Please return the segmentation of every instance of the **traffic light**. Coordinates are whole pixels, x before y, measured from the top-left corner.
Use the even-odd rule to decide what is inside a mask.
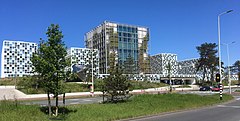
[[[220,82],[220,74],[218,72],[216,75],[216,82]]]

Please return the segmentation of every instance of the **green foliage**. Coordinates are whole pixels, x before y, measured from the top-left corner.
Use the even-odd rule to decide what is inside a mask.
[[[50,24],[52,25],[48,27],[46,34],[48,38],[48,40],[47,41],[41,40],[39,48],[37,53],[33,54],[33,57],[31,58],[32,64],[34,67],[34,72],[36,72],[41,79],[42,85],[41,85],[48,94],[49,110],[50,110],[50,101],[49,93],[53,94],[56,99],[56,116],[58,113],[58,96],[59,94],[63,94],[65,92],[63,83],[69,75],[68,76],[66,70],[70,65],[70,60],[67,56],[67,51],[64,42],[62,41],[63,35],[59,28],[59,25]]]
[[[59,94],[63,93],[62,85],[61,85],[63,80],[64,81],[67,77],[65,68],[66,69],[70,64],[70,62],[68,58],[66,58],[67,53],[65,45],[62,40],[63,36],[61,31],[59,30],[59,26],[57,25],[51,24],[50,28],[49,26],[47,32],[48,41],[41,41],[38,53],[34,54],[32,58],[31,59],[32,63],[35,68],[34,71],[38,73],[41,77],[42,82],[43,86],[47,92],[53,93],[55,97]]]
[[[67,75],[68,75],[67,81],[70,82],[80,82],[81,80],[78,75],[78,73],[68,71]]]
[[[200,107],[205,106],[209,106],[217,103],[221,103],[233,99],[233,97],[229,95],[223,95],[223,99],[221,102],[219,99],[219,94],[213,95],[203,96],[188,94],[180,95],[182,94],[176,94],[172,94],[156,95],[140,95],[134,96],[131,100],[124,103],[110,104],[97,104],[77,105],[73,105],[67,106],[66,111],[66,116],[61,120],[72,121],[104,121],[117,120],[126,118],[130,118],[140,116],[152,115],[161,113],[166,112],[174,111]],[[46,108],[42,110],[42,107],[35,106],[21,105],[20,104],[16,107],[15,103],[7,102],[9,104],[5,104],[0,101],[0,120],[3,121],[7,120],[14,121],[18,120],[31,121],[46,121],[50,120],[46,114]]]
[[[6,86],[10,86],[15,85],[15,82],[16,84],[21,77],[17,77],[15,78],[4,78],[0,79],[0,87],[2,85]]]
[[[104,88],[105,90],[104,85],[104,80],[102,79],[95,79],[94,82],[94,87],[95,89],[93,90],[97,91],[101,91],[101,92],[105,91]]]
[[[130,81],[130,86],[131,84],[130,90],[139,89],[155,88],[164,87],[162,86],[167,86],[169,85],[164,83],[160,83],[145,81],[132,81],[134,80]]]
[[[208,70],[210,70],[211,78],[210,80],[208,77],[207,81],[212,80],[213,82],[214,78],[214,72],[217,71],[218,59],[216,55],[217,53],[216,47],[217,47],[216,43],[205,43],[201,44],[202,45],[196,47],[197,50],[200,56],[200,58],[198,64],[196,65],[197,67],[197,71],[202,71],[203,75],[203,79],[201,80],[205,80],[206,75],[208,75]]]
[[[122,73],[121,69],[117,66],[114,67],[114,70],[111,70],[110,76],[109,76],[102,81],[100,85],[101,89],[104,95],[106,93],[110,102],[117,102],[122,101],[126,99],[128,99],[129,95],[128,94],[130,86],[131,86],[128,80],[127,79]]]
[[[235,85],[239,84],[238,80],[231,80],[231,85]]]
[[[217,85],[219,83],[210,81],[206,81],[201,83],[198,85],[205,86],[210,86]]]
[[[81,84],[66,82],[68,83],[63,84],[65,85],[65,89],[66,93],[77,92],[88,92],[91,90],[89,89],[87,84]]]
[[[72,82],[63,82],[64,90],[65,93],[78,92],[89,92],[89,89],[87,84],[80,84]],[[45,92],[43,87],[40,87],[36,88],[35,86],[31,86],[29,87],[24,85],[28,85],[29,84],[23,81],[20,82],[24,82],[21,84],[21,88],[20,86],[18,86],[18,90],[19,90],[25,93],[26,94],[42,94],[47,93]]]
[[[234,71],[237,72],[238,76],[238,82],[240,85],[240,60],[237,60],[234,64],[235,68],[236,67]]]
[[[18,80],[18,89],[23,92],[27,94],[44,94],[45,92],[43,87],[40,86],[42,85],[37,86],[37,89],[35,83],[32,83],[36,81],[34,80],[29,80],[32,78],[28,77],[30,79],[26,79]],[[129,81],[130,85],[129,89],[130,91],[136,89],[142,89],[153,88],[157,88],[165,86],[167,86],[169,85],[164,83],[160,83],[145,81],[135,81],[131,80],[133,81]],[[86,92],[90,91],[89,86],[86,84],[80,84],[72,82],[64,82],[65,90],[66,93],[75,92]],[[103,91],[103,79],[95,79],[94,84],[95,91]],[[27,81],[31,81],[29,82]]]
[[[240,92],[240,90],[236,90],[233,92]]]

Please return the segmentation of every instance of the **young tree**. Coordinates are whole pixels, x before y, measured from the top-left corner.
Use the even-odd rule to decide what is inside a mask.
[[[58,95],[64,93],[63,87],[63,81],[65,81],[67,74],[66,68],[70,66],[70,62],[68,58],[66,57],[67,53],[65,45],[63,41],[62,42],[63,35],[61,31],[59,29],[59,25],[50,24],[52,25],[48,27],[46,34],[48,38],[46,42],[41,39],[41,42],[37,53],[33,55],[32,59],[31,57],[32,64],[35,68],[34,67],[34,71],[42,77],[44,88],[47,93],[48,97],[49,116],[50,114],[51,116],[51,107],[50,94],[53,94],[56,99],[55,114],[57,117],[58,113]]]
[[[201,45],[196,47],[197,50],[200,56],[200,57],[197,67],[197,71],[202,71],[203,75],[203,80],[202,78],[203,82],[207,76],[208,80],[209,80],[208,76],[210,71],[211,79],[215,78],[214,77],[214,73],[217,69],[218,61],[217,62],[218,58],[216,56],[217,52],[216,47],[217,47],[216,43],[204,43],[202,44]]]
[[[122,75],[122,71],[121,70],[118,66],[117,64],[114,69],[115,70],[111,70],[110,76],[108,76],[108,77],[104,79],[101,89],[103,93],[106,93],[110,95],[110,101],[113,102],[118,102],[123,100],[128,99],[129,95],[126,94],[128,94],[128,90],[130,87],[131,86],[130,83],[124,75]]]
[[[234,63],[235,69],[236,73],[237,71],[238,77],[238,82],[240,85],[240,60],[238,60]]]

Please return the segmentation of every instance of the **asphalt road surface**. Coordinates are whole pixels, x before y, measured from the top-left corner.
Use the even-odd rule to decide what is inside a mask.
[[[70,99],[66,99],[65,102],[66,105],[81,104],[85,104],[98,103],[102,101],[102,97],[92,97],[90,98],[82,98]],[[47,100],[39,100],[41,101],[37,100],[39,101],[27,101],[21,102],[22,104],[31,105],[37,105],[46,106],[48,104]],[[59,101],[59,105],[63,105],[63,102],[60,98]],[[55,100],[51,100],[51,105],[55,105]]]
[[[177,93],[182,94],[193,94],[204,95],[208,95],[219,94],[219,91],[215,92],[211,91],[181,91]],[[223,90],[223,93],[229,93],[229,89],[227,88]],[[236,90],[240,90],[240,88],[234,88],[230,91],[234,92]]]
[[[133,120],[131,121],[240,121],[240,96],[236,96],[235,99],[235,101],[227,104],[222,104],[212,107],[200,109],[186,111],[173,113],[162,114],[154,116],[144,117],[146,118],[141,118]]]

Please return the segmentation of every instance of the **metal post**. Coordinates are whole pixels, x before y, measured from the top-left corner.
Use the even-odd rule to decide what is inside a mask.
[[[229,65],[230,67],[229,62],[229,48],[227,43],[227,50],[228,64],[228,74],[229,88],[229,92],[231,95],[231,86],[230,73],[230,69]]]
[[[170,92],[172,92],[172,85],[171,74],[169,74],[170,87]]]
[[[221,50],[220,44],[221,40],[220,36],[221,38],[220,33],[220,16],[231,12],[234,10],[229,10],[227,11],[226,11],[222,13],[221,12],[218,16],[218,49],[219,63],[219,67],[220,81],[219,85],[220,87],[220,100],[222,100],[222,77],[221,74],[222,76],[221,71],[221,52],[220,48]]]
[[[221,71],[221,52],[220,48],[221,50],[220,43],[220,39],[221,41],[220,36],[220,15],[221,15],[223,14],[219,14],[218,17],[218,49],[219,63],[219,68],[220,80],[219,84],[220,88],[220,100],[222,100],[222,84]]]
[[[93,97],[94,95],[94,86],[93,73],[93,38],[91,41],[92,46],[91,53],[92,58],[91,56],[92,68],[91,70],[92,74],[92,79],[91,77],[92,81],[92,87],[91,92]]]
[[[14,64],[14,68],[15,74],[14,73],[15,77],[14,75],[15,83],[15,89],[17,89],[17,66],[16,59],[17,61],[17,56],[15,56]]]
[[[232,91],[231,90],[231,83],[230,74],[231,76],[230,71],[231,73],[230,67],[230,63],[229,65],[230,60],[229,57],[230,59],[229,50],[229,44],[232,44],[236,42],[234,41],[230,43],[221,43],[227,46],[227,52],[228,66],[228,75],[229,87],[229,91],[230,95]]]

